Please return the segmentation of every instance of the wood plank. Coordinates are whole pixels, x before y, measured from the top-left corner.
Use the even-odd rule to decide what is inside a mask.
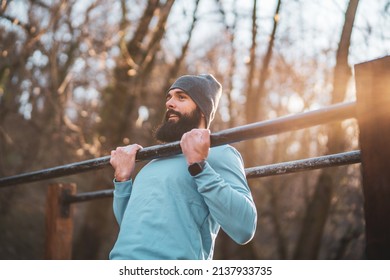
[[[66,200],[66,196],[71,195],[75,195],[77,188],[75,184],[52,184],[48,187],[46,210],[46,238],[45,259],[58,260],[70,260],[72,256],[73,226],[73,208],[70,203],[63,202]]]
[[[360,133],[359,137],[361,153],[363,190],[365,202],[364,205],[366,228],[366,254],[368,259],[390,259],[390,56],[363,63],[355,66],[357,97],[357,116]]]

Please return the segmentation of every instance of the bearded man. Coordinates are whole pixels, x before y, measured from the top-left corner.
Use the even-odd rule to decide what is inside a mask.
[[[166,143],[180,140],[182,154],[153,160],[143,167],[133,180],[136,152],[143,147],[137,144],[120,147],[111,152],[110,162],[114,169],[114,191],[113,210],[120,229],[116,242],[109,256],[110,259],[154,260],[201,259],[212,259],[217,235],[221,227],[237,244],[245,244],[252,239],[256,229],[257,215],[255,204],[246,180],[242,158],[238,151],[230,145],[226,145],[210,148],[210,124],[214,118],[222,91],[222,85],[210,74],[186,75],[177,79],[169,89],[166,95],[166,114],[163,122],[154,135],[159,142]]]

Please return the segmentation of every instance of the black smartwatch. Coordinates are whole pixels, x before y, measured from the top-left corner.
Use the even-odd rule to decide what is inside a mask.
[[[191,176],[195,176],[202,172],[205,166],[206,162],[203,160],[204,161],[196,162],[188,166],[188,170]]]

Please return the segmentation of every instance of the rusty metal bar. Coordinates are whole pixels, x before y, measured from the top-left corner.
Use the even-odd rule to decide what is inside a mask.
[[[335,121],[351,118],[355,118],[356,114],[355,110],[356,106],[356,102],[349,102],[334,105],[321,109],[282,117],[271,120],[263,121],[224,130],[211,135],[211,147],[238,142],[255,138],[273,135],[284,132],[292,131],[309,127]],[[101,168],[109,165],[110,156],[106,156],[99,158],[93,159],[65,165],[3,178],[0,178],[0,187],[1,187],[65,176]],[[137,161],[148,160],[169,156],[181,153],[179,141],[167,144],[159,145],[144,148],[139,151],[136,158]]]
[[[113,189],[105,189],[107,190],[103,190],[88,192],[72,195],[67,196],[65,200],[63,200],[67,203],[72,203],[83,202],[101,198],[112,197],[113,195]]]
[[[298,172],[345,165],[360,163],[360,150],[354,151],[305,159],[280,163],[255,167],[245,169],[247,179],[251,179],[256,178],[294,173]],[[97,191],[87,192],[66,197],[65,202],[70,203],[83,202],[100,198],[113,197],[113,189],[111,189]]]
[[[323,156],[312,158],[299,160],[280,163],[257,167],[249,168],[245,169],[247,179],[286,174],[298,172],[318,169],[330,167],[346,165],[351,164],[360,163],[360,151],[352,151],[348,152]]]

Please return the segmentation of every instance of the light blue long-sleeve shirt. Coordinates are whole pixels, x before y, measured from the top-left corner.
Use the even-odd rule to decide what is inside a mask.
[[[117,240],[110,254],[110,259],[212,259],[215,240],[220,227],[237,243],[244,244],[251,240],[255,232],[257,220],[257,214],[251,193],[246,180],[242,159],[237,150],[228,145],[210,148],[204,171],[193,177],[188,173],[186,159],[182,154],[166,158],[158,159],[151,161],[139,172],[134,181],[115,182],[113,209],[120,228]]]

